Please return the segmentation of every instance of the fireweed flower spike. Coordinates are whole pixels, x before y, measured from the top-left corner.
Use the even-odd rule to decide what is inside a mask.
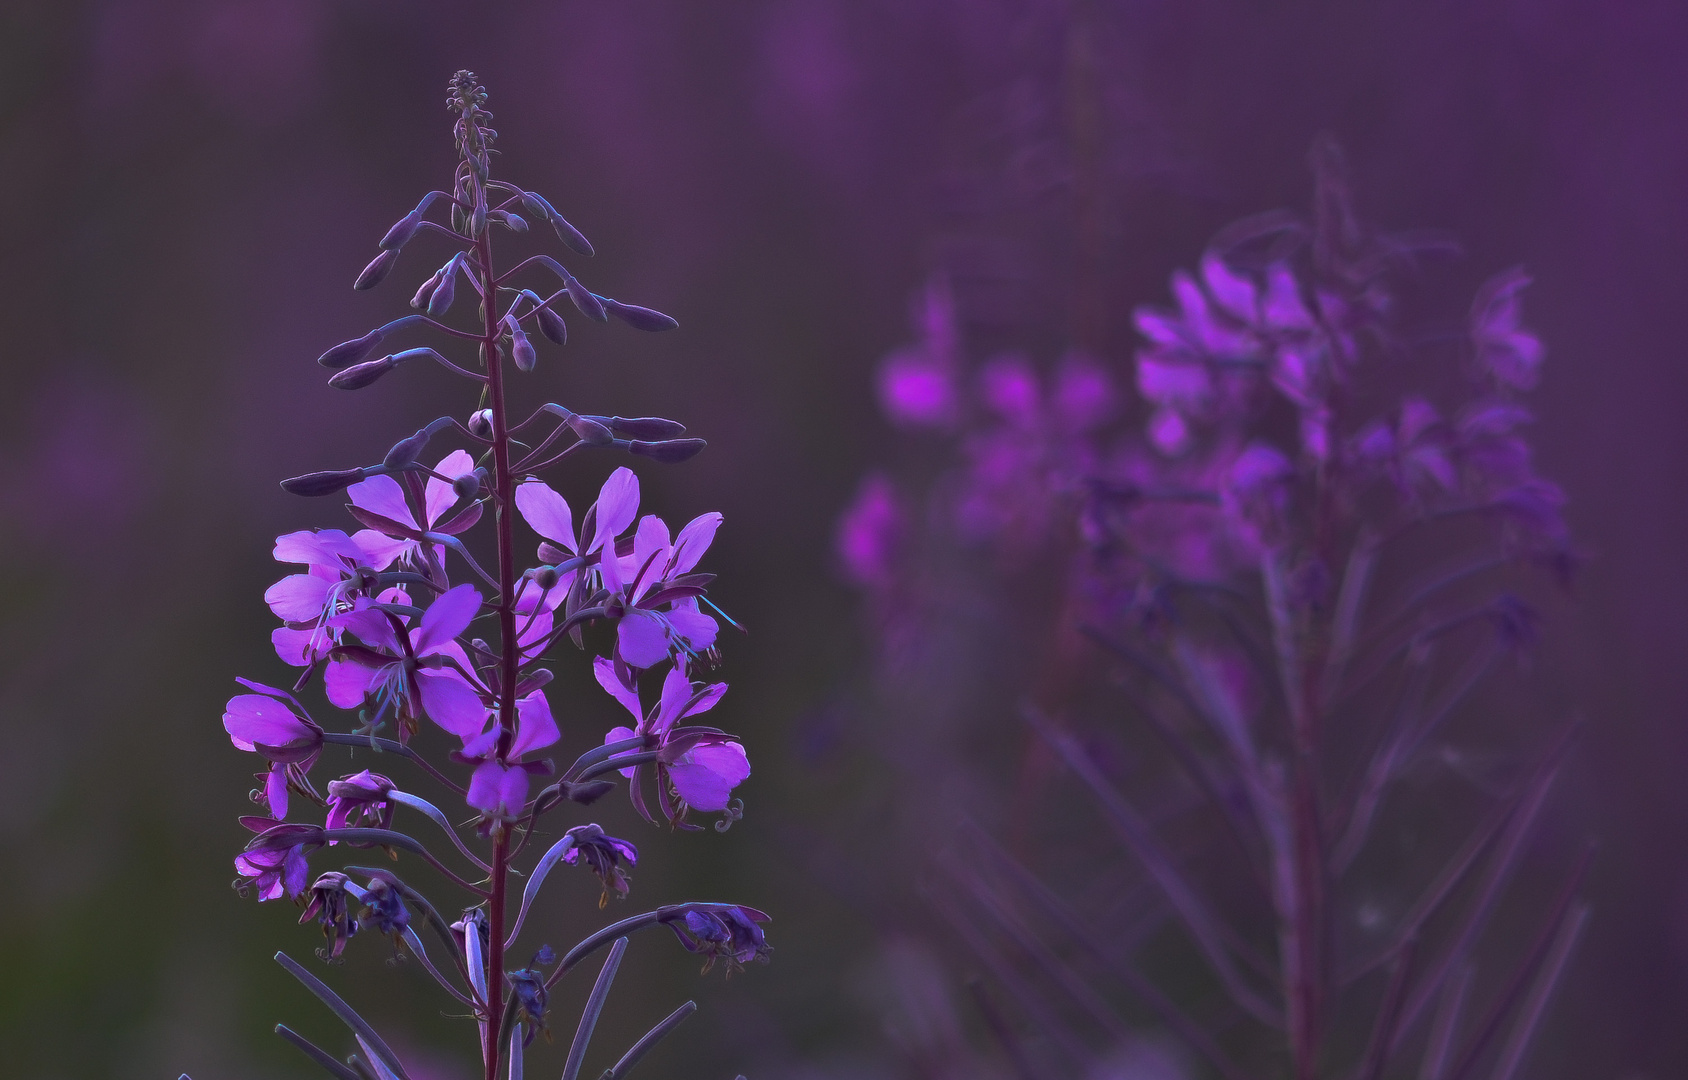
[[[595,294],[551,255],[537,255],[500,271],[494,261],[495,233],[529,233],[527,216],[548,221],[569,248],[588,256],[593,248],[541,195],[491,177],[494,132],[484,90],[460,71],[448,89],[459,163],[448,189],[429,193],[382,236],[379,253],[354,281],[360,291],[381,286],[404,247],[447,245],[411,303],[417,311],[331,348],[319,358],[335,388],[363,389],[426,357],[477,384],[462,414],[370,442],[390,448],[375,462],[305,473],[282,482],[290,493],[342,501],[343,520],[278,537],[273,554],[290,569],[263,597],[281,624],[271,639],[280,660],[300,670],[293,693],[246,680],[225,707],[224,727],[234,746],[267,762],[254,797],[268,812],[240,819],[253,836],[235,859],[239,887],[267,900],[293,897],[327,938],[319,957],[337,962],[360,929],[393,940],[470,1016],[486,1080],[521,1076],[523,1048],[546,1031],[549,988],[586,956],[615,941],[569,1057],[576,1072],[629,932],[669,924],[687,949],[733,966],[766,956],[761,913],[731,905],[699,902],[659,908],[590,933],[561,958],[546,945],[522,968],[510,954],[535,896],[557,862],[588,867],[602,883],[602,898],[627,896],[637,848],[591,824],[574,825],[537,860],[517,866],[543,816],[592,802],[625,770],[642,813],[641,781],[655,780],[663,815],[679,824],[686,810],[727,811],[731,791],[750,774],[743,745],[720,730],[677,723],[714,705],[725,684],[692,686],[686,661],[715,653],[716,621],[698,610],[711,576],[694,571],[721,519],[706,513],[674,535],[657,516],[638,518],[639,482],[631,468],[614,468],[577,526],[566,500],[538,474],[593,448],[675,463],[703,448],[675,420],[584,415],[549,403],[522,420],[511,416],[509,380],[544,371],[542,349],[567,345],[567,330],[554,307],[563,298],[592,319],[658,332],[677,325],[665,314]],[[633,710],[636,728],[618,728],[604,745],[561,769],[542,755],[562,738],[544,688],[557,677],[588,678],[584,662],[553,655],[565,637],[583,645],[589,624],[603,623],[609,653],[590,662],[600,681]],[[384,1039],[326,984],[280,953],[277,959],[348,1026],[366,1072],[406,1080],[405,1066]],[[308,775],[324,754],[342,751],[388,755],[317,790]],[[313,874],[308,861],[375,848],[394,858],[386,869],[346,865]],[[443,333],[442,351],[420,347],[380,356],[385,340],[402,329]],[[661,701],[647,715],[638,709],[639,673],[669,660]],[[420,861],[466,894],[438,903],[410,883]],[[461,747],[436,762],[417,733],[424,719],[456,738]],[[350,1076],[336,1055],[278,1028],[332,1076]],[[296,695],[323,694],[344,722],[320,724]],[[288,820],[291,793],[306,797],[323,824]],[[452,841],[403,831],[424,816]],[[429,784],[463,799],[459,812],[441,808]],[[561,777],[530,800],[531,778],[560,772]],[[516,552],[538,540],[540,564],[523,565]],[[457,448],[422,457],[434,441],[462,441]],[[465,567],[475,583],[451,581]]]
[[[1521,900],[1506,914],[1531,925],[1523,952],[1481,934],[1501,909],[1569,740],[1554,735],[1535,759],[1473,769],[1463,745],[1497,738],[1497,724],[1449,735],[1500,658],[1530,646],[1538,619],[1498,578],[1544,567],[1563,577],[1575,564],[1557,487],[1534,471],[1520,396],[1538,381],[1544,346],[1522,322],[1525,274],[1506,270],[1481,287],[1467,312],[1400,301],[1423,241],[1371,232],[1353,213],[1338,151],[1326,141],[1317,148],[1314,220],[1277,212],[1236,223],[1216,237],[1196,268],[1172,273],[1169,303],[1138,308],[1134,377],[1141,408],[1113,423],[1111,380],[1099,363],[1069,353],[1047,376],[1012,355],[968,366],[963,326],[941,282],[927,289],[913,345],[881,365],[882,408],[894,424],[954,438],[955,465],[919,507],[887,477],[872,477],[840,523],[842,569],[871,593],[888,699],[869,710],[900,725],[868,737],[917,761],[904,820],[933,817],[919,791],[1004,790],[996,771],[932,786],[928,770],[969,740],[933,716],[932,702],[978,702],[978,688],[944,671],[973,672],[1021,649],[1039,658],[1016,694],[1006,675],[992,689],[1014,703],[1008,733],[1029,738],[1012,814],[987,803],[978,820],[1014,820],[1014,844],[970,824],[944,842],[924,893],[1021,1010],[984,1017],[1023,1075],[1114,1075],[1118,1040],[1139,1021],[1113,1010],[1114,975],[1204,1062],[1203,1076],[1473,1077],[1502,1029],[1512,1030],[1495,1076],[1512,1076],[1588,914],[1576,898],[1587,856],[1560,870],[1555,901]],[[652,715],[600,664],[600,682],[640,719],[616,734],[654,732],[703,700],[677,680]],[[670,921],[690,949],[736,957],[747,927],[688,914]],[[1040,806],[1032,760],[1054,762],[1058,784],[1088,801]],[[1142,882],[1146,904],[1086,902],[1128,876]],[[1153,968],[1137,971],[1126,936],[1155,937]],[[1055,594],[1034,607],[1022,602],[1038,585]],[[1203,1024],[1228,997],[1221,1031]],[[885,861],[882,827],[866,860]],[[1189,829],[1196,802],[1211,834]],[[1058,854],[1030,838],[1062,836]],[[1161,950],[1178,936],[1182,963]]]

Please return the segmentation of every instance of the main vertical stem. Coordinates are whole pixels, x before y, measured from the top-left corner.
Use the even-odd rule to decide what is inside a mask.
[[[493,433],[494,485],[494,518],[497,543],[497,566],[500,591],[497,606],[501,652],[498,704],[499,733],[495,757],[502,763],[509,751],[515,732],[515,694],[520,660],[515,611],[515,561],[513,523],[513,485],[501,363],[498,347],[499,329],[496,286],[489,233],[484,228],[474,247],[480,263],[483,325],[482,352],[486,372]],[[503,1012],[504,952],[506,888],[508,873],[509,833],[504,823],[494,825],[488,951],[487,1002],[489,1018],[483,1043],[485,1080],[496,1080],[501,1050],[497,1032]]]

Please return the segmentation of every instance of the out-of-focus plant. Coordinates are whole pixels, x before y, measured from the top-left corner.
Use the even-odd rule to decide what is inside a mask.
[[[743,811],[731,792],[751,771],[738,739],[693,719],[715,707],[727,685],[693,680],[716,661],[717,621],[704,594],[713,575],[696,571],[722,520],[710,512],[673,533],[658,516],[638,517],[639,484],[632,470],[617,467],[580,517],[538,474],[593,449],[619,450],[667,464],[685,461],[705,446],[674,420],[581,414],[550,401],[516,421],[508,409],[511,372],[533,373],[538,357],[530,331],[561,347],[568,331],[557,306],[566,301],[585,318],[659,332],[677,325],[665,314],[589,292],[557,259],[541,254],[498,269],[492,235],[547,223],[575,254],[591,256],[592,246],[542,196],[491,175],[494,138],[484,88],[465,70],[448,87],[460,160],[449,191],[433,191],[388,231],[353,287],[370,290],[387,277],[406,247],[442,237],[451,254],[414,295],[413,313],[330,349],[320,358],[334,388],[360,390],[412,360],[437,363],[476,386],[480,401],[464,420],[442,416],[399,441],[374,465],[298,475],[281,486],[300,496],[346,495],[361,531],[305,530],[277,538],[275,558],[299,569],[272,585],[264,598],[283,625],[272,634],[279,659],[301,670],[289,690],[240,679],[247,691],[229,700],[223,723],[234,745],[267,761],[253,797],[267,812],[241,819],[255,835],[236,859],[241,890],[300,902],[328,940],[318,956],[335,962],[355,934],[373,930],[407,951],[474,1023],[486,1080],[522,1077],[524,1048],[549,1026],[547,1000],[558,980],[602,949],[609,950],[568,1049],[564,1080],[579,1076],[596,1022],[632,932],[664,925],[709,966],[765,961],[764,914],[741,905],[691,901],[611,922],[564,951],[519,942],[535,898],[559,862],[592,870],[608,895],[627,896],[636,847],[590,823],[571,826],[534,858],[528,850],[554,814],[595,802],[623,775],[639,815],[690,830],[697,813],[719,813],[722,829]],[[584,649],[591,626],[610,630],[591,666],[597,682],[633,716],[560,773],[542,753],[561,738],[544,689],[554,678],[546,657],[566,638]],[[278,952],[276,959],[349,1027],[357,1049],[345,1062],[281,1025],[276,1031],[337,1080],[408,1080],[404,1062],[367,1022],[305,966]],[[310,775],[323,756],[351,749],[391,760],[394,779],[366,769],[321,784]],[[428,865],[467,897],[469,905],[437,903],[400,875],[406,857]],[[656,1025],[602,1076],[621,1077],[696,1007],[689,1001]],[[424,327],[473,353],[456,361],[428,346],[385,352],[389,340]],[[356,715],[347,731],[317,721],[301,697],[318,678],[330,704]],[[312,876],[310,860],[375,849],[399,860],[395,866],[345,866]],[[414,739],[424,719],[461,743],[448,757],[427,757]],[[465,802],[473,829],[461,833],[449,813],[418,792],[429,786]],[[460,287],[479,301],[472,328],[447,323]],[[527,568],[517,552],[518,517],[539,537],[538,564]],[[437,830],[447,852],[401,829],[405,814]],[[322,811],[323,825],[287,820],[300,798]],[[468,445],[425,465],[429,444],[445,436]],[[478,559],[467,541],[485,516],[492,529]],[[525,282],[537,274],[561,285],[545,296]],[[656,701],[647,705],[651,683],[665,667]]]
[[[1016,1075],[1162,1075],[1138,1056],[1145,1021],[1182,1041],[1202,1072],[1225,1077],[1507,1079],[1515,1075],[1589,912],[1577,898],[1586,852],[1546,894],[1516,905],[1530,930],[1492,931],[1566,750],[1568,731],[1486,758],[1460,752],[1448,734],[1505,656],[1527,652],[1538,618],[1507,586],[1513,576],[1568,577],[1574,565],[1557,487],[1535,473],[1523,432],[1544,349],[1519,318],[1526,275],[1508,270],[1480,287],[1460,330],[1411,282],[1441,242],[1373,232],[1356,217],[1339,151],[1328,139],[1315,147],[1312,219],[1274,212],[1235,223],[1210,243],[1196,271],[1172,275],[1173,309],[1139,308],[1135,410],[1100,361],[1073,352],[1047,376],[1013,353],[968,365],[966,331],[940,278],[919,306],[919,342],[886,358],[878,374],[882,404],[893,423],[948,438],[956,461],[916,497],[909,482],[870,476],[839,526],[844,571],[866,590],[882,650],[875,711],[893,716],[926,790],[943,770],[914,728],[937,723],[961,773],[953,830],[924,829],[937,868],[924,883],[936,914],[991,978],[976,985],[980,1017]],[[1031,732],[1014,780],[966,732],[1007,697]],[[1504,730],[1477,724],[1468,737],[1504,742]]]

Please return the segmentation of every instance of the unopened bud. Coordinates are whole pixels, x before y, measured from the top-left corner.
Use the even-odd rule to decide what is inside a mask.
[[[337,371],[363,360],[381,344],[384,334],[379,328],[359,338],[344,342],[333,347],[319,357],[318,363],[326,368]]]
[[[420,310],[426,309],[432,295],[439,285],[444,275],[437,271],[434,275],[424,282],[413,297],[410,305],[413,309]]]
[[[549,340],[558,345],[564,345],[567,341],[567,327],[561,316],[551,307],[547,306],[538,308],[537,318],[538,326],[542,334]]]
[[[490,409],[482,409],[471,415],[466,426],[472,434],[484,438],[490,437],[493,431],[492,414]]]
[[[374,288],[387,276],[397,259],[398,251],[394,250],[384,250],[361,271],[354,283],[354,290],[362,291]]]
[[[471,499],[478,495],[481,489],[481,482],[479,476],[472,472],[457,476],[452,483],[452,489],[458,499]]]
[[[577,253],[590,258],[594,255],[594,248],[579,231],[560,215],[553,212],[550,216],[550,221],[559,238],[566,245]]]
[[[614,417],[604,421],[601,417],[599,422],[606,422],[618,433],[628,438],[649,441],[656,441],[674,439],[683,435],[687,429],[683,424],[666,418],[652,417],[628,418]]]
[[[416,234],[422,222],[422,208],[418,207],[394,224],[380,241],[378,246],[384,250],[398,250]]]
[[[540,589],[548,591],[555,587],[559,579],[555,566],[548,565],[537,568],[533,573],[533,581]]]
[[[389,355],[376,360],[368,361],[351,366],[339,372],[330,378],[329,385],[337,389],[354,390],[363,388],[371,384],[392,370],[397,364],[396,357]]]
[[[503,323],[506,333],[510,336],[512,358],[517,368],[524,372],[531,372],[536,364],[536,354],[527,336],[516,319],[512,317],[506,317]]]
[[[499,214],[505,225],[514,232],[525,234],[528,230],[528,225],[525,219],[514,213],[506,211]]]
[[[479,239],[485,232],[487,221],[487,210],[484,199],[477,198],[469,222],[470,229],[469,236]]]
[[[634,328],[650,332],[658,332],[677,328],[677,321],[665,314],[656,310],[635,305],[626,304],[607,298],[600,298],[607,311]]]
[[[556,213],[550,204],[540,195],[534,192],[523,191],[521,195],[521,202],[533,217],[548,220]]]
[[[559,547],[547,541],[542,541],[538,547],[538,557],[548,563],[558,563],[571,558],[570,553]]]
[[[426,310],[429,315],[435,317],[443,316],[450,308],[454,299],[458,262],[456,257],[442,269],[439,283],[432,291],[426,303]]]
[[[430,433],[424,429],[394,444],[383,459],[382,464],[390,468],[398,468],[414,462],[429,443]]]
[[[607,322],[607,312],[599,297],[589,291],[570,274],[563,270],[563,282],[571,300],[580,312],[599,322]]]
[[[361,468],[344,470],[333,470],[308,473],[281,481],[282,488],[292,494],[313,497],[333,494],[364,478],[365,470]]]
[[[570,417],[566,423],[584,443],[594,446],[603,446],[613,444],[614,438],[610,429],[595,421],[577,414]]]
[[[656,441],[632,440],[627,447],[631,453],[651,458],[659,462],[672,464],[685,461],[694,456],[706,446],[706,441],[698,438],[687,438]]]

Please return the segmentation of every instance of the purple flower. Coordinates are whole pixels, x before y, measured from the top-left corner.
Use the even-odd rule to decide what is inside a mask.
[[[359,928],[373,928],[385,936],[397,939],[409,925],[410,917],[400,888],[390,876],[378,874],[372,876],[367,887],[358,918]]]
[[[394,787],[391,780],[367,770],[327,783],[328,806],[325,827],[330,830],[353,827],[392,828],[393,808],[387,797]]]
[[[326,624],[333,615],[349,610],[355,597],[369,585],[369,572],[383,570],[393,562],[403,545],[368,529],[350,536],[339,530],[303,530],[278,537],[273,554],[279,562],[306,565],[306,573],[286,576],[266,590],[265,600],[274,614],[286,624],[272,633],[272,641],[280,658],[294,666],[309,666],[339,640],[338,630]]]
[[[541,549],[541,558],[549,562],[559,562],[571,556],[584,558],[607,552],[614,553],[614,539],[629,527],[636,516],[639,502],[639,487],[636,475],[627,467],[619,467],[602,484],[598,499],[582,518],[580,536],[576,536],[572,512],[566,499],[541,481],[531,479],[517,486],[515,497],[517,508],[529,526],[545,540],[559,549],[562,554]],[[573,577],[573,570],[560,581],[559,588],[566,590]]]
[[[306,850],[323,845],[322,829],[316,826],[287,824],[267,818],[249,816],[240,818],[242,825],[258,833],[235,859],[235,866],[240,876],[236,886],[243,892],[250,885],[256,885],[260,901],[268,901],[284,895],[296,899],[304,890],[309,872]]]
[[[881,406],[886,416],[896,424],[913,427],[947,427],[955,421],[959,411],[954,372],[959,337],[951,294],[946,284],[937,278],[928,285],[915,311],[915,324],[920,337],[920,343],[891,352],[881,363],[877,379]]]
[[[441,460],[432,471],[447,479],[432,476],[419,485],[412,474],[405,474],[408,484],[403,486],[391,476],[376,475],[347,488],[353,515],[375,532],[398,542],[389,563],[397,558],[420,569],[439,568],[438,545],[422,542],[422,534],[431,532],[455,535],[469,529],[480,518],[480,503],[472,502],[449,519],[441,520],[460,501],[451,481],[474,472],[474,461],[467,452],[458,449]]]
[[[636,847],[631,842],[608,836],[596,823],[571,828],[567,834],[575,838],[574,844],[563,856],[563,861],[571,865],[578,865],[584,862],[600,880],[603,890],[600,900],[600,909],[606,906],[610,891],[614,890],[619,898],[624,899],[629,891],[629,879],[620,867],[623,861],[630,866],[637,864],[638,858]]]
[[[331,962],[339,960],[347,942],[357,932],[358,924],[350,912],[350,896],[345,887],[349,880],[346,874],[336,872],[328,872],[321,875],[311,886],[307,906],[299,921],[303,924],[314,919],[320,923],[328,944],[325,950],[317,950],[320,957]]]
[[[1221,504],[1236,531],[1254,545],[1273,546],[1280,542],[1289,498],[1289,486],[1294,476],[1294,467],[1283,453],[1267,444],[1255,441],[1246,447],[1231,464],[1221,483]]]
[[[891,481],[882,474],[874,473],[864,478],[857,495],[840,519],[835,542],[839,559],[846,576],[856,584],[884,588],[891,584],[894,574],[893,565],[897,538],[903,526],[902,516]]]
[[[527,753],[550,746],[559,741],[560,733],[543,692],[537,690],[516,702],[517,728],[508,752],[501,760],[495,753],[500,732],[496,723],[489,724],[475,735],[465,738],[462,753],[454,756],[463,761],[476,764],[467,793],[467,802],[491,820],[511,820],[519,815],[526,801],[530,773],[544,769],[543,763],[525,763],[521,760]],[[489,718],[483,709],[483,724]]]
[[[730,971],[754,960],[766,962],[770,950],[759,924],[771,920],[765,913],[744,906],[712,905],[707,908],[687,907],[662,919],[675,933],[684,948],[705,957],[704,972],[708,971],[718,960],[725,961]]]
[[[676,721],[711,710],[728,689],[725,683],[693,684],[679,664],[668,671],[658,703],[646,714],[642,712],[638,693],[620,682],[612,662],[600,656],[593,664],[600,685],[626,707],[636,720],[636,728],[617,726],[606,735],[606,744],[642,735],[657,735],[664,756],[656,765],[659,792],[666,798],[670,790],[684,807],[707,812],[726,810],[732,789],[750,775],[750,766],[742,745],[727,735],[709,731],[675,735]],[[624,769],[623,774],[636,779],[636,771]]]
[[[1471,334],[1479,369],[1493,377],[1501,386],[1517,390],[1530,390],[1535,386],[1544,351],[1540,339],[1521,325],[1521,292],[1532,280],[1520,269],[1514,268],[1491,279],[1482,286],[1474,299],[1471,316]]]
[[[464,737],[479,731],[485,721],[486,707],[465,674],[471,670],[466,654],[456,640],[480,610],[481,596],[471,585],[459,585],[436,598],[416,623],[359,600],[357,610],[335,617],[334,624],[355,634],[365,645],[340,645],[333,650],[324,676],[329,701],[342,708],[356,708],[372,697],[376,704],[376,718],[390,709],[400,722],[400,739],[408,738],[422,712],[448,732]]]
[[[311,720],[294,698],[287,692],[240,678],[241,684],[260,693],[234,696],[226,705],[223,721],[226,731],[237,748],[260,754],[271,762],[268,773],[258,775],[264,782],[264,798],[272,816],[279,821],[287,816],[289,785],[310,792],[305,775],[318,756],[323,744],[323,730]]]
[[[652,514],[640,520],[629,558],[607,558],[601,563],[605,588],[622,600],[623,608],[617,620],[616,656],[631,668],[646,669],[674,655],[689,658],[710,654],[719,631],[718,621],[697,609],[701,586],[691,586],[679,581],[691,572],[710,545],[722,520],[720,513],[707,513],[691,520],[670,544],[668,525]]]

